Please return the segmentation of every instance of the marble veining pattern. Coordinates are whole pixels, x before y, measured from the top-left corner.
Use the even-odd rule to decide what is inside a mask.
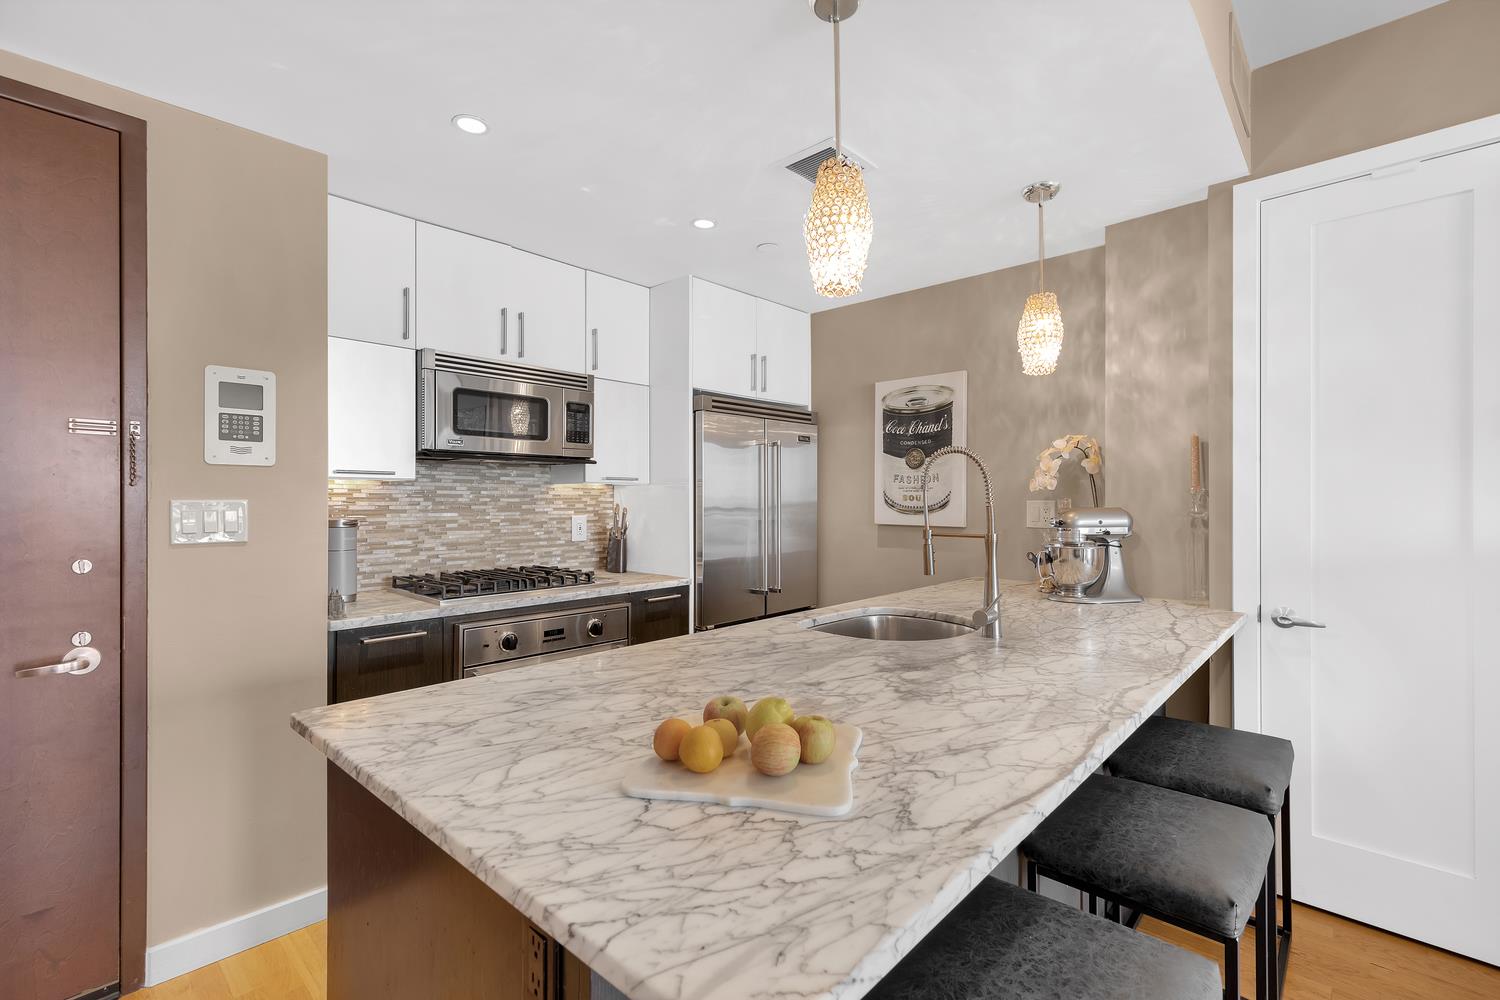
[[[1028,583],[1003,583],[1004,639],[973,636],[926,642],[880,642],[811,632],[805,625],[856,607],[887,607],[966,617],[979,602],[981,582],[967,579],[851,604],[299,713],[292,725],[318,749],[627,995],[638,1000],[862,996],[1243,623],[1243,615],[1166,601],[1095,607],[1047,602]],[[818,818],[697,803],[656,802],[623,796],[619,776],[648,747],[656,723],[721,693],[786,695],[800,712],[817,711],[864,729],[853,811],[843,818]]]
[[[361,592],[357,600],[348,606],[344,618],[329,618],[329,631],[485,612],[501,612],[548,604],[615,597],[648,590],[686,586],[691,582],[685,578],[645,573],[611,574],[599,571],[592,585],[546,589],[491,597],[475,598],[440,606],[388,588]]]

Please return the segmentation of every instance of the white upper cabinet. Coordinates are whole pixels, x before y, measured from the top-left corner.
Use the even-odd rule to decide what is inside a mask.
[[[506,304],[511,313],[514,339],[504,360],[530,365],[574,372],[585,372],[584,342],[585,322],[585,273],[582,269],[544,257],[507,247],[509,253],[504,283]]]
[[[587,372],[597,378],[644,385],[649,383],[650,293],[648,288],[595,272],[586,274],[586,332],[584,345]]]
[[[409,349],[331,337],[328,342],[328,461],[330,478],[415,479],[415,354]]]
[[[416,225],[413,220],[330,195],[328,199],[328,334],[332,336],[410,348],[415,346]]]
[[[776,303],[758,299],[756,303],[757,348],[761,356],[762,376],[758,383],[761,396],[766,399],[810,407],[811,395],[810,315]]]
[[[759,395],[759,354],[756,342],[756,298],[747,294],[695,278],[690,282],[692,377],[694,388],[743,396]]]
[[[429,224],[417,223],[416,246],[421,295],[418,300],[418,346],[486,358],[515,358],[514,316],[507,311],[505,282],[508,256],[516,251],[506,245]]]
[[[649,481],[649,411],[650,389],[645,385],[596,379],[594,383],[595,401],[595,465],[586,466],[586,481],[622,485],[638,485]]]
[[[692,370],[693,386],[698,389],[803,406],[811,406],[810,316],[805,313],[693,277],[690,285]]]

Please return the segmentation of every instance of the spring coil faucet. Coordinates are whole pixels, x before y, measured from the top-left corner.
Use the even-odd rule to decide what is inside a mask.
[[[986,531],[984,535],[955,534],[940,534],[936,537],[982,537],[985,542],[987,569],[984,585],[984,606],[973,614],[974,627],[985,637],[1000,638],[1002,633],[999,598],[997,558],[997,537],[992,486],[987,466],[977,454],[963,446],[949,445],[934,451],[923,465],[922,476],[924,576],[935,575],[934,534],[931,527],[928,498],[928,483],[929,471],[936,460],[951,454],[960,454],[978,466],[981,475],[985,492]]]

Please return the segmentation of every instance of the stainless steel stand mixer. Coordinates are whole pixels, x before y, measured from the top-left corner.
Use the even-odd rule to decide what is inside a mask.
[[[1041,551],[1028,553],[1028,557],[1037,569],[1042,589],[1051,600],[1068,603],[1091,604],[1135,603],[1144,600],[1128,586],[1120,541],[1132,534],[1133,520],[1128,511],[1115,507],[1073,508],[1062,512],[1047,531],[1046,544]]]

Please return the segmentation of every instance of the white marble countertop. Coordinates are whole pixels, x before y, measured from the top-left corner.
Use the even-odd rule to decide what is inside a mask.
[[[1241,626],[1243,615],[1157,599],[1134,605],[1082,606],[1046,601],[1030,583],[1003,583],[1004,638],[885,642],[825,635],[804,628],[856,608],[902,608],[966,618],[979,603],[980,582],[969,579],[795,615],[298,713],[292,726],[328,757],[606,979],[635,1000],[860,997]],[[801,713],[818,712],[864,729],[852,814],[824,819],[717,805],[631,799],[620,792],[621,773],[649,748],[658,720],[693,709],[721,693],[786,696]]]
[[[381,590],[361,591],[355,601],[348,605],[345,617],[328,619],[329,631],[466,614],[510,610],[534,606],[617,596],[643,591],[690,585],[687,578],[632,572],[620,574],[597,572],[594,584],[572,587],[544,589],[492,597],[471,598],[441,606],[389,588]]]

